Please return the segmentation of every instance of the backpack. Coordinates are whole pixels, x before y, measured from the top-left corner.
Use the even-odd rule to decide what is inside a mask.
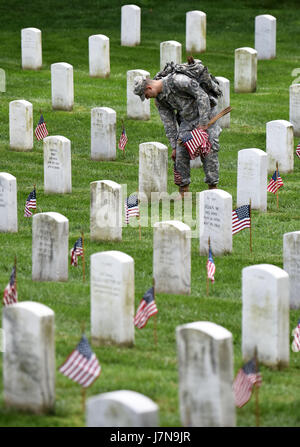
[[[210,101],[211,107],[214,107],[217,103],[216,99],[223,94],[220,89],[218,80],[212,75],[208,71],[207,67],[203,65],[201,61],[196,61],[190,56],[187,63],[180,64],[176,64],[173,62],[169,62],[165,65],[164,69],[157,73],[153,79],[155,80],[159,80],[171,74],[179,73],[184,74],[197,81],[202,89],[208,94]]]

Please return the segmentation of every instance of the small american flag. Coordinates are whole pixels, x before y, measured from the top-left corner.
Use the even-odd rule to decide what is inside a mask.
[[[250,205],[244,205],[232,211],[232,233],[233,235],[237,233],[245,228],[250,228],[251,226],[250,211]]]
[[[235,398],[235,402],[236,406],[240,408],[246,404],[249,400],[251,398],[253,386],[261,386],[262,380],[261,374],[259,372],[256,368],[256,364],[255,359],[252,359],[241,368],[238,372],[233,384],[233,389]]]
[[[276,170],[273,175],[267,187],[267,191],[268,191],[275,194],[279,188],[283,186],[283,182],[281,177],[278,170],[278,178],[277,175],[277,170]]]
[[[180,185],[182,182],[182,178],[180,174],[177,170],[176,165],[176,163],[174,163],[173,171],[174,175],[174,182],[176,185]]]
[[[24,213],[24,217],[31,217],[32,215],[32,211],[31,213],[30,209],[36,209],[36,191],[34,187],[34,190],[30,192],[26,201],[25,206]]]
[[[59,369],[60,372],[75,382],[80,384],[82,387],[86,388],[90,386],[99,376],[101,372],[101,367],[96,356],[92,351],[88,341],[85,335],[83,335],[79,343],[75,349],[68,357],[64,363]]]
[[[152,287],[145,293],[141,301],[134,318],[134,323],[136,327],[140,329],[146,326],[147,322],[151,316],[155,315],[158,311],[155,301],[154,296],[154,288]]]
[[[78,256],[83,256],[83,250],[82,239],[81,237],[76,240],[76,241],[73,248],[72,248],[70,253],[71,257],[71,265],[78,266]]]
[[[138,199],[137,195],[133,194],[126,199],[124,204],[125,210],[125,221],[127,225],[129,222],[129,218],[135,216],[139,217],[139,206]]]
[[[299,142],[296,148],[296,154],[300,159],[300,142]]]
[[[46,127],[46,123],[45,122],[42,113],[38,124],[35,130],[35,135],[38,141],[44,138],[48,135],[48,131]]]
[[[16,286],[16,267],[14,266],[11,273],[10,280],[8,284],[4,290],[3,299],[3,305],[6,306],[17,303],[18,302],[18,298]]]
[[[212,255],[211,247],[209,247],[209,254],[207,262],[207,275],[208,279],[211,279],[212,284],[215,280],[214,278],[215,270],[216,270],[214,261]]]
[[[191,159],[195,159],[199,155],[203,156],[203,157],[209,153],[211,148],[211,144],[208,138],[208,134],[205,130],[196,128],[189,133],[186,137],[182,138],[182,142],[188,151]]]
[[[125,149],[125,147],[128,141],[128,139],[126,135],[125,128],[123,127],[122,133],[120,137],[119,144],[118,142],[118,147],[119,149],[124,151]]]
[[[300,321],[299,319],[297,327],[293,330],[294,339],[292,343],[292,350],[295,352],[299,352],[300,350]]]

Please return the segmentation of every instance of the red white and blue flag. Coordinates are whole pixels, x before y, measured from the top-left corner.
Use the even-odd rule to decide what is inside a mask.
[[[213,283],[215,280],[214,276],[216,268],[215,265],[212,255],[211,247],[209,245],[209,254],[207,262],[207,278],[212,280],[210,281]]]
[[[134,318],[134,325],[138,328],[140,329],[146,326],[147,322],[151,316],[155,315],[158,311],[155,301],[154,296],[154,288],[152,287],[145,293],[141,301]]]
[[[139,217],[139,207],[138,198],[136,194],[132,194],[126,199],[124,204],[125,212],[125,221],[127,225],[129,222],[129,218],[134,216]]]
[[[192,160],[196,158],[196,157],[200,155],[204,157],[210,152],[211,146],[209,139],[208,133],[204,129],[200,129],[196,128],[190,132],[187,136],[182,138],[182,142],[188,151],[189,155]]]
[[[276,169],[267,187],[267,191],[275,194],[278,190],[279,188],[283,186],[283,182],[281,177],[278,170],[278,177],[277,175],[277,171]]]
[[[75,382],[80,384],[82,387],[86,388],[90,386],[99,376],[101,372],[101,367],[96,356],[92,351],[88,341],[85,335],[83,335],[79,343],[75,349],[68,357],[64,363],[59,369],[61,373]]]
[[[238,372],[233,384],[233,388],[235,400],[235,405],[240,408],[246,404],[250,400],[252,393],[253,386],[255,385],[259,387],[262,383],[262,378],[256,365],[255,359],[252,359],[241,368]]]
[[[26,201],[25,206],[24,213],[24,217],[31,217],[33,213],[29,210],[34,209],[36,209],[36,191],[34,188],[34,190],[30,192]]]
[[[174,178],[174,182],[176,185],[180,185],[182,182],[182,177],[179,172],[178,172],[176,167],[176,163],[175,162],[173,168]]]
[[[292,350],[295,352],[299,352],[300,350],[300,321],[299,319],[297,327],[293,330],[293,333],[294,339],[292,343]]]
[[[76,266],[74,267],[78,266],[78,256],[83,256],[83,251],[82,238],[80,237],[81,238],[77,239],[75,243],[73,248],[71,250],[71,265]]]
[[[118,147],[119,149],[124,151],[125,149],[125,147],[128,141],[128,138],[125,131],[125,128],[123,127],[122,133],[120,137],[119,144],[118,142]]]
[[[48,131],[42,113],[38,124],[35,130],[35,135],[38,141],[44,138],[48,135]]]
[[[4,290],[3,299],[3,305],[6,306],[17,303],[18,301],[18,297],[16,285],[16,267],[14,266],[11,273],[10,280],[8,284]]]
[[[300,159],[300,142],[299,142],[296,148],[296,154]]]
[[[251,226],[250,209],[250,205],[244,205],[232,211],[232,233],[233,235],[246,228],[250,228]]]

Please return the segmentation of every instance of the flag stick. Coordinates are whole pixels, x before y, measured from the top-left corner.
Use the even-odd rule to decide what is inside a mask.
[[[17,258],[15,254],[14,264],[15,268],[15,282],[16,292],[17,290]]]
[[[252,229],[251,214],[251,199],[250,197],[249,204],[249,208],[250,224],[250,251],[252,254]]]
[[[83,386],[81,389],[82,399],[82,412],[85,413],[86,399],[86,390]]]
[[[154,317],[154,341],[156,347],[157,345],[157,314],[155,314]],[[153,290],[154,302],[155,300],[155,280],[153,277]]]
[[[138,206],[139,214],[138,218],[139,226],[139,240],[141,240],[141,229],[140,214],[140,201],[138,197]]]
[[[83,252],[82,257],[82,264],[83,278],[83,282],[85,282],[85,265],[84,250],[84,234],[85,233],[81,232],[82,240],[82,248]]]
[[[208,297],[209,293],[209,279],[207,273],[205,274],[207,275],[206,282],[206,294]],[[210,244],[210,236],[208,239],[208,254],[209,256]]]
[[[255,401],[256,399],[255,406],[256,424],[256,425],[258,428],[260,424],[259,415],[259,387],[256,383],[255,386]],[[255,361],[255,371],[257,375],[258,369],[258,364],[257,351],[257,347],[255,347],[254,357]]]
[[[276,162],[276,187],[278,187],[278,173],[279,169],[278,164],[278,162]],[[277,210],[279,207],[279,201],[278,188],[277,189],[276,193],[277,199]]]

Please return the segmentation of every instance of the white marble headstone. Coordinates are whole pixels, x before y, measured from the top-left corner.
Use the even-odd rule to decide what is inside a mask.
[[[264,60],[271,59],[275,58],[276,54],[276,18],[268,14],[264,14],[255,17],[255,47],[257,54],[258,60]]]
[[[90,183],[91,193],[90,216],[90,234],[91,240],[115,240],[117,241],[122,239],[122,194],[121,185],[109,180],[103,180]]]
[[[91,77],[107,78],[110,74],[110,41],[108,37],[99,33],[98,35],[93,35],[89,37],[89,72]]]
[[[4,307],[2,317],[6,343],[6,348],[3,354],[3,385],[5,406],[19,410],[30,411],[36,413],[44,413],[54,410],[55,404],[55,352],[54,329],[54,313],[48,306],[32,301],[24,301],[13,305]]]
[[[86,427],[158,427],[158,405],[149,398],[137,392],[128,390],[119,390],[101,394],[91,397],[87,400],[86,411]]]
[[[36,28],[25,28],[21,30],[21,41],[22,63],[22,69],[28,69],[37,70],[42,68],[42,40],[41,31]]]
[[[1,68],[0,69],[0,92],[2,93],[6,92],[6,77],[5,70]]]
[[[64,62],[59,63],[55,63],[51,65],[51,82],[52,102],[52,106],[53,110],[61,110],[70,111],[73,109],[74,101],[74,95],[73,72],[73,66]]]
[[[68,270],[69,252],[68,248],[69,228],[69,222],[66,217],[56,212],[46,212],[33,215],[32,230],[32,280],[37,281],[68,281]]]
[[[17,186],[16,177],[8,173],[0,172],[0,232],[18,232],[17,201]]]
[[[134,261],[132,257],[120,251],[106,251],[93,254],[91,257],[91,326],[92,344],[98,346],[108,344],[112,344],[130,346],[134,344],[134,280]]]
[[[285,233],[283,239],[283,266],[284,270],[288,273],[290,281],[290,307],[294,309],[300,309],[300,231],[293,231],[295,232]]]
[[[100,161],[101,160],[116,160],[116,111],[108,107],[96,107],[91,110],[91,159]]]
[[[293,125],[289,122],[285,120],[275,120],[266,123],[266,150],[268,157],[268,172],[273,173],[276,168],[276,162],[279,162],[279,173],[285,173],[292,172],[294,167],[294,148]]]
[[[248,205],[251,198],[251,208],[263,211],[267,211],[267,156],[266,152],[255,148],[243,149],[238,152],[237,192],[237,207],[244,205]]]
[[[195,10],[196,11],[190,11],[186,13],[186,51],[189,52],[200,53],[206,51],[206,15],[204,12]]]
[[[219,83],[219,87],[222,92],[222,96],[218,97],[218,102],[217,113],[218,113],[227,107],[230,106],[230,82],[227,78],[219,76],[216,78]],[[229,113],[224,116],[218,120],[218,123],[221,128],[229,128],[230,126],[230,113]]]
[[[63,136],[50,136],[43,139],[44,160],[44,193],[71,193],[72,191],[71,157],[71,141]]]
[[[153,276],[155,280],[155,291],[158,293],[179,294],[183,294],[187,295],[191,293],[191,231],[189,226],[179,221],[168,221],[158,222],[154,224],[153,233]]]
[[[33,107],[31,103],[25,100],[17,100],[9,102],[9,124],[10,146],[11,150],[26,151],[33,149]]]
[[[139,6],[133,5],[123,5],[121,9],[121,46],[128,46],[132,47],[140,44],[141,24],[141,10]]]
[[[147,196],[148,200],[151,199],[151,192],[167,192],[168,157],[168,147],[158,142],[148,142],[139,144],[139,192],[143,193]]]
[[[198,321],[176,327],[176,331],[179,377],[179,394],[181,423],[185,427],[224,427],[235,426],[236,422],[233,389],[232,391],[233,375],[233,358],[232,335],[228,330],[214,323],[206,321]]]
[[[267,366],[280,367],[288,366],[289,362],[289,284],[289,275],[283,270],[276,266],[268,264],[261,264],[247,267],[242,270],[242,353],[244,362],[248,361],[255,355],[255,349],[257,349],[257,357],[259,362]]]
[[[127,117],[132,119],[141,120],[150,120],[150,100],[148,99],[141,100],[140,96],[133,93],[134,87],[134,81],[135,77],[140,76],[144,76],[149,79],[150,73],[144,70],[137,69],[135,70],[131,70],[127,71]]]
[[[251,48],[247,47],[243,47],[235,50],[234,80],[234,91],[237,93],[250,93],[256,91],[257,73],[257,51]]]
[[[299,83],[297,84],[292,84],[289,88],[289,118],[290,122],[293,126],[294,135],[298,137],[300,137],[300,85]]]
[[[179,42],[172,40],[168,41],[165,41],[160,43],[160,69],[163,70],[167,62],[173,62],[176,64],[181,64],[182,58],[182,46]]]
[[[213,256],[221,255],[232,252],[232,196],[228,193],[220,189],[201,191],[199,194],[199,226],[200,232],[199,236],[200,242],[200,255],[208,255],[208,243],[209,237]]]

